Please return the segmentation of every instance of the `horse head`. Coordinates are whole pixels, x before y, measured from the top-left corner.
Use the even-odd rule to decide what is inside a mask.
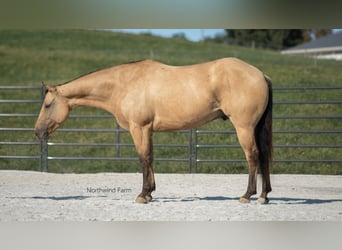
[[[67,118],[70,110],[67,99],[64,97],[60,96],[56,87],[48,85],[43,83],[47,91],[46,92],[45,98],[41,108],[41,110],[35,125],[35,133],[37,137],[41,140],[47,139],[49,135],[55,131]]]

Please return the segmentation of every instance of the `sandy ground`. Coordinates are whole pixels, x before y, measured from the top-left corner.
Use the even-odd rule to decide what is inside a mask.
[[[133,201],[141,189],[142,177],[140,173],[59,174],[24,171],[0,171],[0,221],[342,221],[342,176],[296,175],[275,175],[271,176],[273,190],[270,194],[270,203],[266,205],[257,204],[256,197],[250,204],[242,204],[238,202],[238,197],[245,192],[247,181],[247,175],[218,175],[196,174],[156,174],[157,190],[153,193],[154,201],[148,204],[137,204]]]

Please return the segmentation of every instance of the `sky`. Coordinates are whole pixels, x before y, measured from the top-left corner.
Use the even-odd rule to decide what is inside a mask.
[[[134,34],[145,33],[147,32],[152,34],[155,35],[169,38],[178,33],[184,33],[186,38],[187,39],[195,42],[199,41],[204,37],[215,37],[216,34],[223,34],[225,33],[224,29],[121,29],[117,30],[113,30],[116,31],[125,32]],[[333,29],[333,33],[342,31],[342,29]]]
[[[150,33],[154,35],[165,37],[171,37],[175,34],[180,33],[184,33],[186,37],[186,39],[192,41],[196,42],[201,40],[203,36],[204,37],[213,37],[217,34],[222,33],[220,34],[224,33],[224,29],[122,29],[118,30],[114,30],[117,31],[131,33],[137,34],[142,33],[146,33],[146,32]]]

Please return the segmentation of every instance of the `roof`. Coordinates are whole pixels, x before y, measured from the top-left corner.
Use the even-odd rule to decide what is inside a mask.
[[[282,51],[282,54],[312,54],[333,53],[342,53],[342,32],[341,32],[329,35],[313,40],[309,42],[298,45]]]

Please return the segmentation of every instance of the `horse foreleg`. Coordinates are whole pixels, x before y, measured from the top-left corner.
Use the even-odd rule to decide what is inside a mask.
[[[130,132],[132,136],[137,152],[139,156],[142,169],[143,177],[143,182],[142,189],[141,193],[137,196],[136,201],[138,203],[149,203],[152,199],[151,193],[155,190],[155,183],[153,167],[152,165],[153,161],[153,153],[152,132],[151,125],[141,126],[135,124],[130,127]]]
[[[246,193],[242,196],[240,198],[240,202],[245,203],[249,203],[250,201],[250,197],[255,194],[257,193],[257,169],[258,165],[259,153],[255,140],[254,135],[254,128],[236,128],[239,141],[243,149],[248,163],[249,169],[249,174],[248,185]]]

